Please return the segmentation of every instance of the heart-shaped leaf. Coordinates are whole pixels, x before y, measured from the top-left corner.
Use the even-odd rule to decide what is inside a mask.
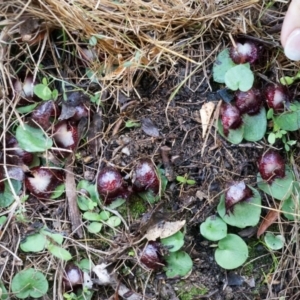
[[[248,200],[240,202],[234,205],[232,213],[231,211],[226,212],[225,201],[225,194],[222,194],[218,205],[217,210],[220,216],[227,224],[240,228],[244,228],[248,226],[254,226],[258,224],[260,218],[261,210],[261,198],[259,192],[255,189],[249,186],[248,186],[253,192],[253,196]]]
[[[72,259],[72,254],[71,256],[70,252],[63,248],[59,246],[53,244],[49,244],[47,247],[50,253],[54,256],[60,259],[67,261]]]
[[[20,247],[22,251],[27,252],[40,252],[44,250],[46,244],[46,240],[47,241],[45,236],[39,233],[35,234],[33,234],[28,236],[20,243]]]
[[[254,77],[253,73],[250,69],[250,65],[248,63],[246,64],[241,64],[233,67],[228,70],[225,75],[225,83],[228,88],[235,91],[238,90],[244,91],[248,91],[253,85],[254,81]]]
[[[284,178],[277,178],[270,184],[264,181],[261,177],[260,173],[257,174],[257,184],[260,189],[264,192],[271,196],[275,199],[280,200],[284,200],[288,198],[291,194],[293,186],[294,177],[293,173],[289,167],[286,167],[286,171],[285,176]]]
[[[218,242],[218,247],[215,252],[215,259],[218,264],[223,268],[229,270],[234,269],[240,266],[247,260],[248,256],[248,248],[246,244],[243,239],[238,236],[234,234],[228,234],[226,237]]]
[[[48,282],[44,275],[40,272],[32,268],[25,270],[21,271],[15,275],[12,281],[11,287],[12,291],[15,295],[17,297],[21,299],[25,299],[29,297],[35,298],[39,298],[46,294],[48,290]]]
[[[275,117],[274,118],[275,123],[280,129],[288,131],[295,131],[299,129],[300,127],[300,103],[296,102],[294,102],[291,106],[291,111],[285,112]]]
[[[164,267],[165,272],[166,270],[166,277],[171,278],[179,276],[184,276],[188,274],[191,270],[193,265],[193,263],[190,257],[186,252],[182,251],[176,251],[178,252],[173,252],[165,258],[167,263],[166,267]]]
[[[95,234],[100,232],[102,228],[102,224],[98,222],[91,222],[87,227],[87,228],[90,233],[94,233]]]
[[[214,81],[220,83],[224,83],[225,81],[225,75],[229,69],[237,65],[232,61],[232,60],[229,55],[229,51],[228,49],[224,49],[223,51],[219,53],[215,62],[213,65],[213,77]]]
[[[276,237],[273,233],[267,232],[264,238],[266,244],[270,249],[274,250],[278,250],[282,248],[283,248],[285,241],[284,237],[281,235],[276,235]]]
[[[243,136],[245,140],[249,141],[254,142],[261,140],[264,136],[266,132],[267,124],[266,111],[264,107],[262,107],[259,112],[258,114],[251,116],[247,114],[244,114],[243,117],[244,128],[244,132]]]
[[[28,152],[42,152],[51,148],[53,144],[52,139],[45,135],[44,131],[39,128],[35,128],[30,126],[26,124],[18,126],[17,130],[16,131],[16,138],[19,144],[20,148]]]
[[[293,190],[291,196],[285,200],[284,201],[281,209],[283,214],[287,219],[291,221],[298,220],[300,219],[300,183],[298,182],[294,182],[293,186]]]
[[[38,84],[34,86],[34,94],[38,96],[40,98],[45,101],[49,100],[53,98],[52,96],[52,92],[50,88],[46,85],[42,84]]]
[[[175,252],[179,250],[184,244],[184,234],[180,231],[178,231],[178,232],[166,238],[162,239],[161,240],[161,244],[167,247],[167,249],[171,252]]]
[[[8,181],[5,181],[5,188],[3,193],[0,193],[0,208],[4,208],[9,206],[13,203],[14,199],[14,195],[12,192],[9,184]],[[18,195],[21,189],[22,185],[20,181],[18,181],[11,179],[11,182],[15,192],[17,196]]]
[[[209,216],[200,226],[200,233],[207,239],[213,241],[217,241],[223,239],[227,234],[227,225],[221,218],[214,216]]]
[[[218,130],[219,134],[231,143],[234,144],[238,144],[242,142],[244,133],[244,125],[237,129],[229,129],[229,132],[227,136],[224,133],[222,123],[220,119],[219,119],[217,123]]]

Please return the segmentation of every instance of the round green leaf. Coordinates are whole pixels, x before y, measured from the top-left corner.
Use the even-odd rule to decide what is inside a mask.
[[[97,206],[98,205],[91,200],[82,195],[78,195],[77,200],[77,204],[80,209],[80,210],[85,211],[91,210]]]
[[[50,253],[54,256],[60,259],[67,261],[72,259],[70,252],[59,246],[57,246],[53,244],[49,244],[47,247]]]
[[[267,124],[266,111],[264,107],[262,107],[259,113],[255,115],[251,116],[247,114],[243,114],[244,132],[244,136],[243,134],[244,139],[248,141],[255,142],[261,140],[264,136],[266,132]]]
[[[56,199],[60,197],[65,191],[65,185],[64,183],[59,185],[58,185],[55,189],[51,195],[51,199]]]
[[[102,224],[98,222],[91,222],[87,227],[87,228],[90,233],[94,233],[95,234],[100,232],[102,228]]]
[[[90,260],[85,258],[81,260],[78,265],[82,271],[90,273],[88,272],[92,272],[91,271],[94,266],[93,262]]]
[[[0,227],[4,225],[6,223],[7,217],[5,216],[1,216],[0,219]]]
[[[99,214],[101,218],[101,220],[106,221],[108,220],[110,216],[110,212],[106,211],[103,211]]]
[[[7,290],[3,282],[0,279],[0,298],[1,300],[5,300],[9,299],[9,295]]]
[[[109,218],[106,222],[109,226],[114,227],[116,227],[120,225],[121,224],[121,220],[120,218],[116,216],[113,216]]]
[[[297,220],[300,216],[299,210],[300,204],[299,197],[293,199],[293,197],[290,197],[285,200],[284,201],[282,207],[282,212],[283,214],[288,220],[293,221],[295,220],[295,216]],[[298,204],[296,205],[295,201],[298,201]]]
[[[294,175],[290,168],[286,166],[286,174],[284,178],[277,178],[270,184],[269,184],[262,179],[260,174],[258,172],[257,177],[257,184],[260,189],[264,192],[271,196],[275,199],[280,200],[284,200],[288,198],[291,194],[293,185]]]
[[[28,106],[22,106],[15,109],[20,113],[25,114],[26,114],[33,111],[35,108],[39,103],[33,103],[35,104],[26,105]]]
[[[40,233],[44,235],[49,237],[58,244],[61,245],[63,243],[63,239],[64,239],[63,235],[59,233],[52,232],[47,228],[45,228],[41,230]]]
[[[300,183],[298,182],[294,182],[293,186],[293,190],[291,196],[285,200],[284,199],[282,207],[281,209],[284,216],[290,221],[299,220],[300,214]]]
[[[213,80],[216,82],[221,83],[225,83],[225,75],[227,71],[236,65],[232,60],[229,55],[229,49],[224,49],[223,51],[219,53],[214,64],[213,65]]]
[[[214,216],[209,216],[200,226],[200,231],[201,235],[205,237],[207,239],[213,241],[217,241],[223,239],[227,234],[227,225],[221,218]]]
[[[282,248],[283,248],[285,241],[284,237],[281,235],[277,235],[276,237],[273,233],[267,232],[265,235],[264,239],[266,244],[268,247],[269,248],[273,250],[278,250]]]
[[[190,257],[186,252],[182,251],[176,251],[178,252],[173,252],[165,258],[167,263],[166,267],[164,267],[165,272],[166,270],[166,275],[168,278],[172,278],[178,276],[184,276],[188,274],[191,270],[193,265],[193,263]]]
[[[227,135],[226,137],[223,130],[223,126],[221,120],[219,119],[217,123],[218,130],[219,134],[231,143],[233,144],[237,144],[241,143],[243,139],[244,129],[244,125],[237,129],[229,129],[228,137]]]
[[[83,218],[90,221],[100,221],[102,220],[100,215],[99,213],[91,212],[86,212],[83,214]]]
[[[226,237],[218,242],[218,247],[215,252],[215,259],[218,265],[225,269],[229,270],[234,269],[240,266],[247,260],[248,256],[248,248],[246,244],[243,239],[238,236],[234,234],[228,234]]]
[[[276,125],[280,128],[287,131],[295,131],[299,129],[300,127],[300,109],[299,104],[296,104],[295,102],[295,109],[297,110],[285,112],[274,118]]]
[[[42,84],[38,84],[34,86],[34,94],[38,97],[45,101],[52,99],[52,92],[50,88],[46,85]]]
[[[89,195],[89,199],[90,199],[96,203],[98,203],[98,194],[97,189],[95,184],[91,184],[87,181],[86,180],[82,180],[78,183],[77,188],[77,190],[80,191],[82,189],[87,191]]]
[[[12,281],[11,288],[16,297],[20,299],[24,299],[30,297],[35,298],[39,298],[46,294],[48,290],[48,282],[45,277],[42,273],[31,268],[26,270],[21,271],[15,275]]]
[[[118,198],[115,200],[110,204],[107,206],[111,209],[115,209],[119,207],[125,203],[126,201],[127,200],[120,198]]]
[[[45,135],[44,131],[39,128],[35,128],[30,126],[26,124],[18,126],[17,130],[16,131],[16,138],[19,144],[20,148],[21,148],[26,151],[31,152],[42,152],[51,148],[53,144],[52,139]]]
[[[233,206],[233,211],[226,212],[225,203],[225,194],[221,195],[219,204],[218,205],[217,210],[220,216],[227,224],[240,228],[244,228],[248,226],[253,226],[257,225],[260,219],[261,211],[261,198],[259,192],[255,189],[249,186],[248,186],[253,192],[253,197],[246,201],[239,202]]]
[[[250,69],[250,65],[248,64],[240,64],[231,68],[226,72],[225,77],[225,83],[228,88],[235,91],[238,90],[244,91],[244,92],[249,90],[253,85],[254,81],[254,77],[253,73]]]
[[[280,83],[283,85],[288,85],[286,86],[293,84],[296,78],[295,77],[285,76],[280,78]]]
[[[14,196],[12,192],[9,184],[7,180],[6,180],[4,184],[5,184],[5,188],[3,193],[0,193],[0,208],[4,208],[9,206],[13,203],[14,199]],[[21,189],[22,185],[20,181],[18,181],[11,179],[11,182],[14,189],[16,195],[18,195]]]
[[[40,252],[44,250],[46,244],[46,240],[47,241],[45,236],[39,233],[38,233],[27,236],[22,242],[21,240],[20,246],[21,250],[25,252]]]
[[[161,239],[161,244],[167,247],[170,252],[174,252],[179,250],[184,244],[184,234],[180,231],[179,231],[174,234],[166,238]]]

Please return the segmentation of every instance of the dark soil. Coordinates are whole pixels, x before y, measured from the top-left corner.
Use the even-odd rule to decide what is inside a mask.
[[[91,113],[86,140],[80,144],[74,163],[75,179],[85,178],[93,183],[98,169],[110,164],[114,165],[129,177],[133,166],[141,158],[150,158],[155,164],[165,169],[169,182],[165,193],[160,202],[153,205],[142,203],[142,209],[138,210],[131,199],[122,213],[128,220],[132,236],[127,236],[123,231],[113,236],[111,232],[104,236],[113,239],[113,243],[86,236],[87,240],[92,240],[88,246],[108,252],[124,245],[123,250],[107,257],[93,257],[95,264],[107,258],[117,269],[124,264],[131,269],[130,275],[120,273],[120,277],[132,290],[141,293],[145,290],[150,299],[190,300],[195,299],[265,299],[271,289],[277,295],[285,287],[282,283],[267,285],[265,276],[272,272],[274,262],[269,252],[253,237],[244,237],[249,247],[250,257],[244,266],[233,272],[228,272],[218,266],[214,259],[214,243],[209,242],[200,235],[199,226],[207,217],[215,214],[220,195],[229,182],[243,180],[252,187],[256,185],[257,160],[265,148],[264,142],[232,145],[217,134],[213,125],[207,140],[202,138],[202,126],[199,111],[205,102],[212,101],[217,105],[221,99],[216,91],[221,87],[213,85],[211,91],[206,80],[202,81],[204,76],[201,72],[192,78],[189,87],[183,86],[173,100],[169,101],[170,96],[177,84],[182,80],[182,76],[169,78],[164,82],[157,83],[150,74],[144,73],[136,84],[136,91],[127,95],[119,93],[107,97],[97,114],[95,105],[90,107]],[[190,254],[194,264],[191,274],[185,278],[169,279],[161,272],[151,273],[140,268],[134,258],[129,258],[125,250],[129,249],[131,239],[139,236],[139,228],[142,217],[151,210],[156,208],[163,220],[186,220],[185,250]],[[31,197],[26,203],[26,217],[29,224],[17,218],[2,242],[6,245],[16,245],[42,223],[46,223],[49,228],[70,235],[71,231],[68,216],[68,207],[63,199],[49,205]],[[114,291],[100,287],[93,299],[107,299]],[[195,185],[181,185],[176,180],[176,176],[185,176],[196,181]],[[18,254],[26,266],[38,256]],[[126,128],[126,121],[133,121],[143,126]],[[40,263],[40,269],[47,270],[47,259]],[[3,260],[9,254],[3,250],[0,254]],[[182,72],[181,65],[178,69],[178,74]],[[235,229],[231,228],[231,232],[239,232]],[[20,268],[14,263],[14,269]]]

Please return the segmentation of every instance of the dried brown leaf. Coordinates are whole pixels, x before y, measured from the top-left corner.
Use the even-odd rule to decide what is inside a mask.
[[[259,238],[267,229],[269,227],[274,223],[275,223],[279,216],[279,211],[275,210],[269,210],[269,211],[266,216],[263,220],[259,227],[259,228],[257,232],[257,238]]]
[[[151,119],[147,118],[142,118],[141,123],[142,121],[142,129],[144,133],[152,137],[156,137],[155,138],[159,137],[159,133],[158,129],[154,124]]]
[[[213,112],[215,107],[215,104],[212,102],[206,102],[208,103],[204,103],[200,110],[200,114],[202,125],[202,137],[205,138],[207,131],[211,118]]]
[[[167,222],[158,223],[148,229],[146,234],[145,235],[146,238],[150,241],[154,241],[158,238],[165,238],[170,236],[176,233],[177,232],[185,225],[186,221],[184,219],[183,221]]]

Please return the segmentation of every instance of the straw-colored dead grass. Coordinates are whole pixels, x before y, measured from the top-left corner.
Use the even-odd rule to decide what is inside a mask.
[[[88,0],[72,1],[53,0],[37,1],[26,1],[14,0],[1,4],[2,25],[10,24],[2,38],[9,44],[15,42],[20,28],[33,27],[27,18],[34,18],[40,22],[33,31],[46,31],[46,35],[55,28],[64,29],[72,42],[79,47],[78,42],[87,41],[93,36],[98,36],[96,48],[97,53],[102,53],[105,57],[104,75],[102,81],[116,80],[119,84],[125,78],[123,88],[132,89],[132,78],[137,70],[150,70],[155,73],[158,78],[167,76],[164,72],[160,73],[159,66],[174,66],[180,60],[199,66],[213,49],[215,45],[229,40],[229,35],[235,35],[239,34],[252,35],[259,39],[278,45],[273,34],[269,35],[262,26],[256,26],[263,22],[269,22],[268,26],[274,27],[278,16],[270,17],[258,0],[216,1],[209,0],[205,1],[161,1],[157,0],[151,1],[134,0],[121,2]],[[2,57],[7,64],[2,65],[1,70],[4,75],[3,67],[7,69],[6,73],[10,75],[9,63],[11,58],[8,51]],[[193,57],[186,50],[194,44],[199,48],[200,57]],[[91,68],[95,71],[100,68],[98,64],[94,64]]]

